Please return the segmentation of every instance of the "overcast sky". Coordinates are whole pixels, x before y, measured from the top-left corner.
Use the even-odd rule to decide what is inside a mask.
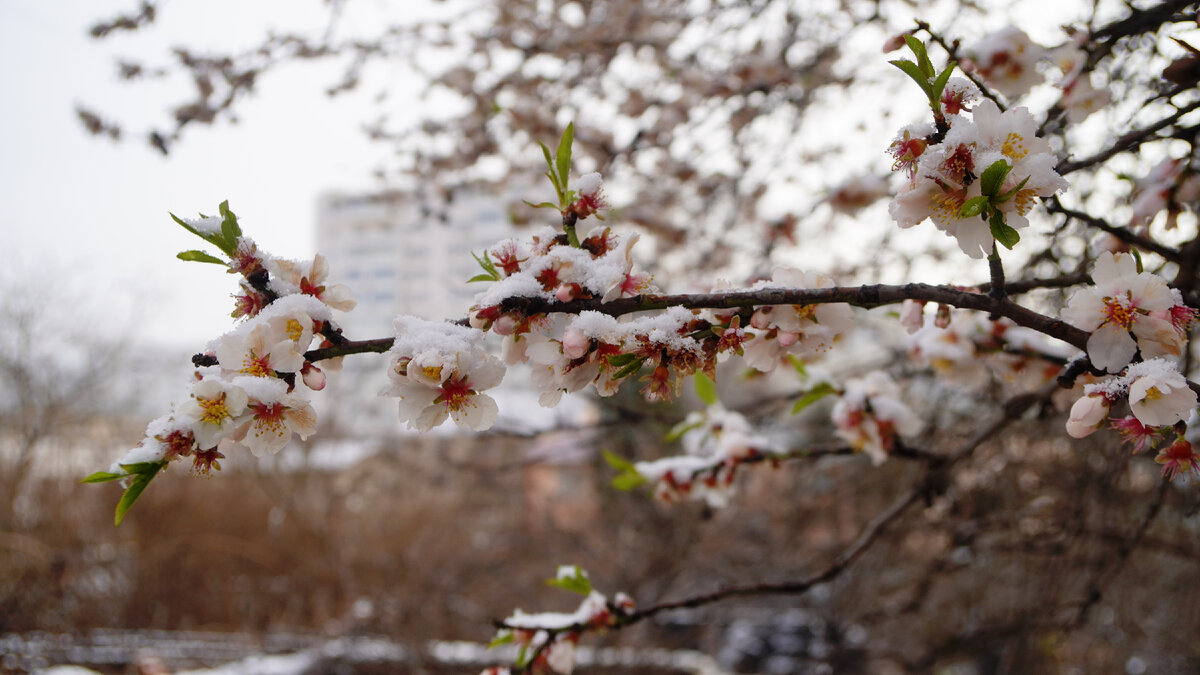
[[[372,164],[386,149],[369,145],[358,126],[371,115],[364,95],[329,100],[314,83],[314,72],[293,67],[263,80],[258,97],[240,110],[241,124],[191,130],[168,159],[139,139],[120,143],[90,136],[75,117],[76,103],[133,123],[130,132],[143,133],[152,122],[163,123],[170,99],[160,85],[123,86],[116,81],[116,56],[163,56],[169,44],[248,44],[268,26],[320,27],[320,1],[165,3],[153,31],[96,42],[86,30],[99,18],[137,7],[133,0],[4,0],[0,2],[0,54],[6,103],[0,109],[0,246],[9,262],[0,267],[0,279],[20,273],[46,285],[63,275],[85,279],[98,304],[135,302],[142,306],[146,336],[191,349],[228,329],[233,278],[214,266],[176,261],[175,252],[204,245],[170,220],[167,213],[215,212],[218,203],[227,198],[251,235],[270,252],[295,258],[312,255],[316,196],[325,189],[369,189]],[[327,83],[335,80],[337,70],[327,69]]]

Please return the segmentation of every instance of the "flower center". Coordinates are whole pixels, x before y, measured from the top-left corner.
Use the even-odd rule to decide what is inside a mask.
[[[1126,330],[1130,329],[1134,323],[1135,315],[1134,308],[1123,303],[1119,298],[1105,297],[1103,312],[1106,322],[1120,326]]]
[[[220,425],[223,420],[231,417],[225,403],[227,396],[223,393],[217,397],[208,399],[198,399],[198,403],[202,410],[200,421],[209,424]]]
[[[285,332],[289,339],[294,342],[298,342],[303,334],[303,327],[299,321],[295,319],[289,319],[285,325]]]
[[[460,410],[469,404],[474,393],[471,389],[466,377],[456,379],[451,376],[440,388],[441,395],[438,400],[446,406],[449,411],[456,411]]]
[[[268,357],[258,357],[251,351],[243,361],[243,368],[238,372],[257,377],[266,377],[270,375],[269,361]]]
[[[1163,394],[1157,387],[1149,387],[1145,393],[1145,400],[1156,400],[1162,398]]]
[[[441,381],[442,377],[442,366],[426,366],[421,369],[424,376],[430,380]]]
[[[1003,155],[1015,161],[1022,159],[1028,155],[1028,151],[1024,144],[1024,138],[1017,133],[1013,132],[1009,133],[1001,147],[1001,151]]]

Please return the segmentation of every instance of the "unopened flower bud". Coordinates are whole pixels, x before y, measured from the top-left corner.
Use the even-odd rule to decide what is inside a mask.
[[[1066,424],[1067,433],[1075,438],[1084,438],[1098,429],[1105,421],[1109,413],[1110,403],[1104,395],[1086,395],[1075,402],[1071,410],[1070,416]]]
[[[935,316],[935,326],[941,329],[945,329],[950,325],[951,317],[951,309],[949,305],[939,304]]]
[[[590,343],[590,341],[582,331],[577,329],[572,329],[565,332],[562,340],[563,354],[570,359],[577,359],[583,357],[587,353]]]
[[[326,385],[326,377],[324,373],[321,369],[310,362],[306,362],[301,371],[302,380],[307,387],[314,391],[321,391]]]

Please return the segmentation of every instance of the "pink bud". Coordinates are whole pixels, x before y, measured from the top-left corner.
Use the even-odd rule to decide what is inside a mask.
[[[577,359],[582,357],[587,353],[590,341],[582,331],[577,329],[572,329],[565,332],[562,341],[564,355],[568,358],[573,359]]]
[[[951,309],[949,305],[939,304],[935,316],[935,324],[938,328],[945,329],[950,325],[951,317]]]
[[[326,385],[326,377],[322,370],[311,363],[305,363],[301,371],[302,380],[307,387],[314,391],[321,391]]]
[[[580,295],[582,290],[579,284],[573,283],[566,284],[563,284],[558,287],[555,294],[557,299],[562,302],[568,302],[574,299]]]
[[[779,346],[785,348],[789,347],[797,342],[799,338],[799,334],[785,331],[778,331],[777,338]]]
[[[1107,399],[1101,395],[1087,395],[1076,401],[1071,410],[1070,417],[1066,424],[1067,433],[1075,438],[1084,438],[1098,429],[1103,423],[1107,417],[1110,405]]]
[[[518,320],[510,314],[506,314],[499,317],[492,325],[492,331],[500,335],[508,336],[513,334],[519,324]]]

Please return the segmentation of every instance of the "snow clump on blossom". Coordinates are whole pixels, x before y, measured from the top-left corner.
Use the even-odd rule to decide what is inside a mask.
[[[1099,255],[1092,273],[1094,285],[1075,291],[1061,315],[1074,326],[1091,333],[1087,343],[1087,352],[1094,366],[1111,373],[1118,372],[1128,365],[1139,349],[1145,358],[1180,354],[1186,338],[1186,331],[1195,318],[1195,311],[1183,304],[1181,295],[1169,288],[1163,279],[1149,272],[1139,272],[1137,263],[1131,254],[1114,255],[1106,252]]]
[[[963,64],[966,68],[976,73],[992,88],[1009,98],[1017,98],[1027,93],[1045,78],[1035,69],[1038,61],[1046,55],[1046,50],[1032,41],[1027,34],[1015,27],[1009,26],[986,36],[966,50],[970,59]]]
[[[400,316],[394,321],[396,338],[389,352],[388,375],[392,383],[382,391],[381,395],[398,397],[400,418],[418,431],[426,431],[441,424],[449,417],[459,426],[478,431],[490,428],[499,413],[495,399],[481,392],[499,385],[505,373],[504,364],[486,352],[481,331],[444,322],[430,321],[409,316]]]
[[[745,362],[751,367],[763,372],[772,372],[788,353],[806,358],[829,350],[838,338],[853,326],[853,309],[846,303],[824,303],[811,305],[785,305],[763,306],[756,309],[749,322],[754,337],[743,344]],[[811,289],[833,287],[835,282],[825,275],[777,266],[773,272],[772,280],[756,283],[750,290],[778,288],[795,289]]]
[[[978,215],[960,217],[962,208],[969,200],[982,196],[980,175],[996,162],[1002,161],[1011,167],[997,194],[1014,193],[1006,200],[996,204],[1009,227],[1020,230],[1028,226],[1027,215],[1039,197],[1047,197],[1068,187],[1068,183],[1054,170],[1057,160],[1045,139],[1037,137],[1037,122],[1025,107],[1020,107],[1001,112],[994,102],[985,100],[974,107],[971,120],[960,116],[948,116],[949,129],[941,142],[918,145],[915,138],[909,138],[905,158],[920,149],[918,157],[897,164],[916,163],[911,179],[894,198],[888,209],[899,227],[910,228],[930,218],[943,233],[955,238],[961,250],[972,258],[981,259],[992,252],[994,241],[989,222]],[[893,142],[893,155],[898,152]]]
[[[691,412],[676,428],[685,430],[680,438],[685,454],[648,461],[635,463],[634,468],[654,489],[654,498],[665,503],[672,503],[684,497],[703,500],[711,507],[723,507],[728,503],[737,469],[744,462],[781,454],[784,450],[778,443],[756,431],[744,416],[716,404],[705,409]]]
[[[910,436],[920,431],[921,421],[903,401],[899,388],[884,371],[873,371],[864,377],[847,381],[843,392],[834,407],[831,414],[838,436],[847,442],[856,452],[865,452],[876,466],[883,463],[895,447],[898,435]]]

